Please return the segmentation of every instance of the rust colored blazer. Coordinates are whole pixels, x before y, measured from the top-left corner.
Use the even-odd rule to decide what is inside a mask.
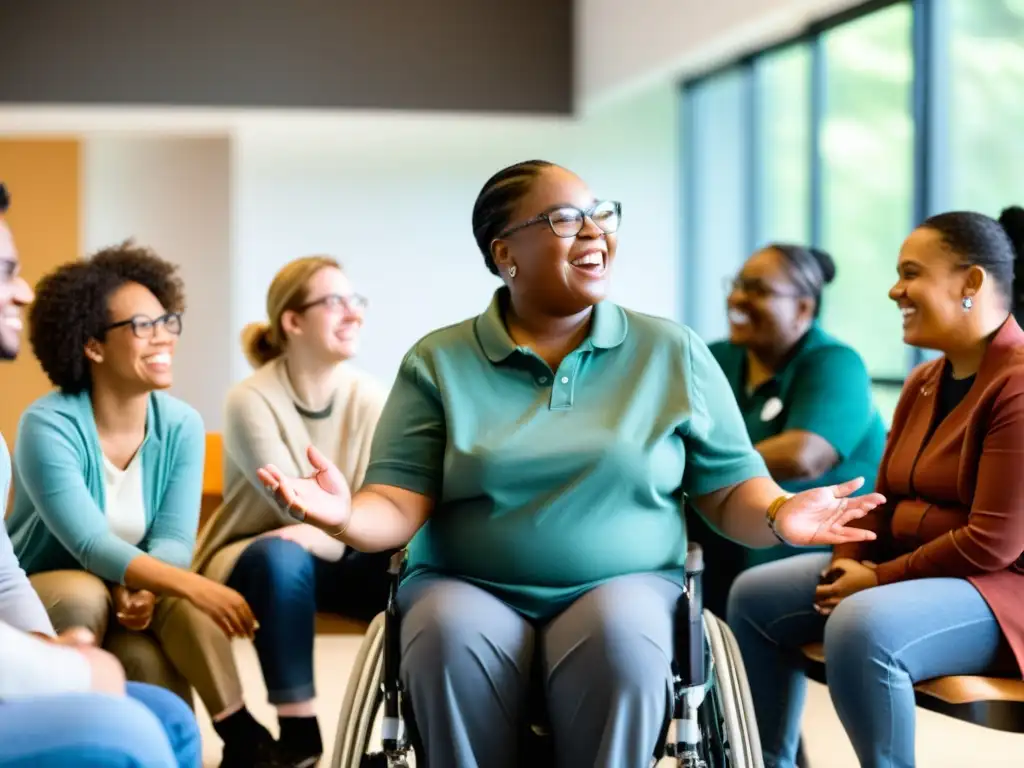
[[[834,556],[875,561],[880,585],[906,580],[935,577],[965,577],[977,588],[992,610],[1022,670],[1024,666],[1024,333],[1012,315],[993,337],[970,391],[928,438],[935,411],[945,357],[923,364],[910,375],[901,393],[875,487],[888,501],[858,524],[877,532],[877,541],[836,546]]]

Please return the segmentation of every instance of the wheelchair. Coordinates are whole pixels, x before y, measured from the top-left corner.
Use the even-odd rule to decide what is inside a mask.
[[[764,768],[752,700],[738,646],[730,630],[721,620],[703,608],[701,590],[703,555],[699,546],[691,543],[686,560],[684,593],[678,601],[675,619],[673,674],[673,702],[650,765],[667,757],[678,768]],[[399,616],[396,595],[405,560],[404,550],[393,555],[389,568],[391,583],[387,608],[372,621],[361,645],[342,704],[330,768],[408,768],[410,759],[422,766],[422,760],[416,760],[418,739],[399,676],[400,652]],[[523,735],[521,764],[539,768],[553,768],[555,764],[538,684],[531,693],[533,718]],[[377,718],[381,716],[381,750],[370,751]]]

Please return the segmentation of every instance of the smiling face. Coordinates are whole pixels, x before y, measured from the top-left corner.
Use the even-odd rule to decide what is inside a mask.
[[[365,318],[365,308],[347,276],[339,269],[330,266],[319,269],[306,284],[304,307],[301,311],[286,311],[282,317],[282,326],[288,338],[288,346],[300,348],[302,354],[327,363],[341,362],[354,356],[358,353],[361,331]]]
[[[813,319],[814,300],[800,294],[789,275],[784,256],[775,248],[766,248],[751,256],[731,284],[727,300],[730,343],[756,350],[770,350],[785,349],[801,337]]]
[[[903,339],[906,344],[924,348],[944,350],[961,335],[965,328],[963,306],[964,296],[971,296],[974,302],[985,277],[983,271],[966,263],[945,245],[941,235],[933,229],[921,227],[912,232],[901,248],[897,266],[899,278],[889,292],[889,297],[899,305],[903,321]]]
[[[584,218],[582,227],[576,236],[562,237],[555,234],[552,225],[561,231],[574,230],[563,209],[571,206],[587,212],[598,202],[585,183],[571,171],[555,166],[542,170],[516,205],[509,219],[510,228],[544,214],[551,216],[551,224],[544,220],[518,230],[495,242],[493,251],[495,260],[504,275],[514,264],[515,276],[507,281],[513,297],[526,301],[554,316],[570,316],[603,301],[607,296],[610,274],[616,251],[617,235],[604,232],[594,219],[606,221],[599,210]]]
[[[19,274],[19,259],[11,231],[4,218],[0,214],[0,360],[10,360],[15,358],[20,348],[23,325],[21,308],[31,303],[34,297],[32,291],[26,282]]]
[[[86,354],[93,366],[93,381],[96,386],[109,384],[126,391],[141,392],[166,389],[173,385],[173,358],[178,338],[174,330],[181,331],[176,318],[167,316],[167,311],[151,291],[139,283],[129,282],[122,285],[112,293],[108,301],[109,324],[113,327],[106,331],[104,341],[92,340],[86,345]]]

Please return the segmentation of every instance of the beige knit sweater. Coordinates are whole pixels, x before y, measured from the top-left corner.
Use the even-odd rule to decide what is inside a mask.
[[[337,368],[337,386],[329,416],[313,419],[302,414],[296,404],[302,405],[289,382],[284,361],[277,358],[231,389],[226,402],[224,429],[224,500],[200,533],[193,568],[213,579],[224,582],[229,576],[239,555],[255,537],[297,522],[278,508],[257,478],[256,469],[271,462],[289,476],[306,476],[312,472],[306,453],[311,443],[336,463],[354,491],[361,485],[368,463],[372,438],[387,394],[373,378],[345,363]],[[331,541],[324,546],[336,546],[339,551],[324,556],[340,556],[343,544]]]

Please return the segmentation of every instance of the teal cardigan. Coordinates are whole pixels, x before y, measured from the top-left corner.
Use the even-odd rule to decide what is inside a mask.
[[[146,432],[141,451],[147,530],[139,547],[126,543],[110,531],[105,516],[105,491],[102,467],[103,459],[89,392],[74,395],[52,393],[31,404],[21,417],[15,448],[16,495],[7,526],[17,557],[28,574],[51,570],[84,569],[109,582],[122,583],[128,564],[143,552],[183,570],[190,567],[196,538],[202,490],[205,444],[205,431],[200,415],[185,403],[159,391],[149,396]]]

